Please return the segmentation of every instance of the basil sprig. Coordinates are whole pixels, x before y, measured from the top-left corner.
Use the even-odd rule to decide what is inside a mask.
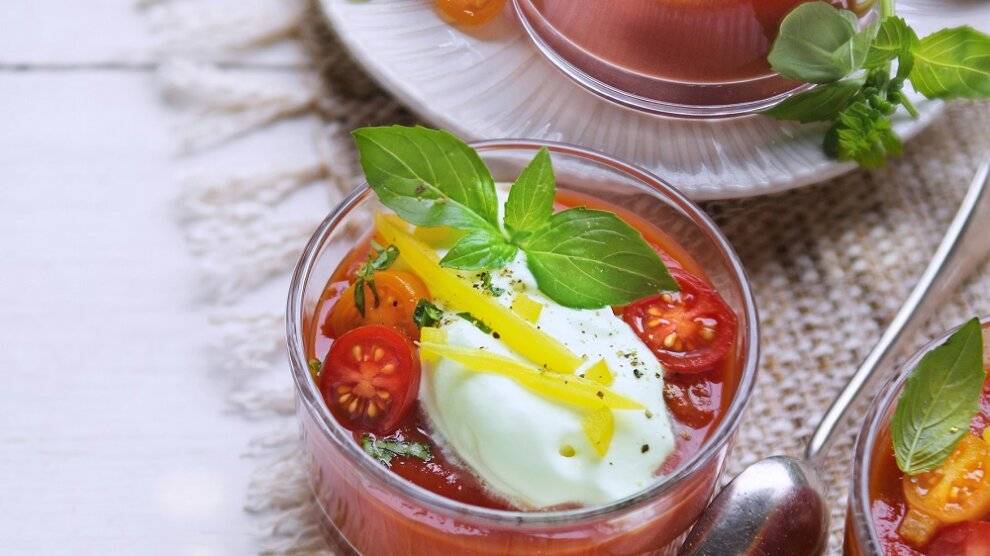
[[[916,474],[932,470],[941,466],[964,436],[969,433],[969,424],[979,410],[979,400],[986,377],[983,359],[983,337],[979,321],[974,317],[949,337],[945,343],[928,352],[911,372],[899,397],[895,412],[891,419],[891,431],[895,456],[898,467],[907,474]]]
[[[903,144],[892,128],[890,116],[902,105],[913,118],[919,115],[902,90],[907,80],[920,93],[929,99],[990,98],[990,36],[966,26],[942,30],[921,39],[903,19],[893,15],[893,0],[881,0],[881,22],[858,31],[856,15],[823,2],[812,2],[799,5],[784,18],[768,59],[773,69],[785,78],[821,85],[813,89],[794,95],[765,112],[776,119],[832,123],[824,138],[825,152],[840,160],[853,160],[867,168],[879,167],[888,155],[898,155]],[[896,60],[897,72],[891,76],[891,65]]]
[[[374,278],[374,273],[390,268],[399,254],[398,249],[393,245],[383,248],[372,240],[372,251],[368,256],[368,261],[357,270],[355,279],[354,302],[361,315],[364,316],[366,311],[365,292],[365,284],[371,291],[373,296],[375,309],[379,306],[380,300]]]
[[[573,308],[592,309],[625,304],[646,296],[680,289],[660,258],[637,231],[611,212],[577,207],[554,213],[555,180],[548,150],[542,148],[514,182],[504,208],[504,228],[498,223],[494,179],[473,149],[445,131],[395,126],[358,129],[354,134],[367,180],[383,204],[395,211],[401,218],[420,226],[447,226],[467,232],[440,261],[442,266],[463,270],[497,270],[512,261],[520,249],[525,252],[528,265],[541,291],[559,304]]]

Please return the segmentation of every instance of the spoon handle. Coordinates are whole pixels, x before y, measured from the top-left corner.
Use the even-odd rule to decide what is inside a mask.
[[[980,165],[956,214],[931,260],[905,302],[870,353],[825,414],[810,440],[804,456],[807,460],[814,461],[827,452],[834,442],[849,409],[858,396],[864,391],[872,392],[881,376],[877,370],[892,368],[904,341],[910,340],[920,326],[933,311],[990,251],[990,189],[987,185],[990,174],[990,155]]]

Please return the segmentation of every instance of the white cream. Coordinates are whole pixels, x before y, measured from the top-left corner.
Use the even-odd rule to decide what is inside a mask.
[[[539,396],[510,379],[493,374],[474,372],[446,359],[424,364],[419,397],[433,426],[451,451],[477,474],[494,492],[526,508],[542,508],[566,504],[597,505],[620,499],[649,485],[674,447],[673,429],[663,401],[663,368],[635,333],[608,308],[600,310],[574,310],[555,304],[540,293],[521,253],[504,269],[490,273],[493,285],[507,290],[494,300],[508,306],[520,290],[544,306],[536,325],[591,363],[604,358],[616,379],[610,389],[641,402],[648,410],[615,410],[615,433],[605,457],[598,456],[581,427],[582,411]],[[441,324],[451,345],[483,348],[524,360],[502,342],[449,311]],[[465,273],[464,277],[479,284],[478,273]],[[441,291],[435,303],[445,310]]]

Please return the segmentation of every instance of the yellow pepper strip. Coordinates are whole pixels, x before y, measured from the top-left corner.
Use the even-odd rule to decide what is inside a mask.
[[[982,435],[982,437],[986,443],[990,444],[990,426],[983,428]]]
[[[450,249],[459,239],[465,235],[465,232],[444,226],[436,227],[431,227],[417,226],[412,233],[414,237],[430,247],[437,249]]]
[[[602,407],[585,415],[581,423],[585,434],[600,457],[604,457],[608,450],[614,433],[615,427],[614,417],[611,409],[607,407]]]
[[[420,341],[423,342],[439,344],[445,344],[447,339],[447,332],[442,329],[434,327],[423,327],[420,331]],[[431,353],[421,353],[420,357],[422,361],[433,361],[439,359],[438,355]]]
[[[543,308],[542,304],[523,293],[519,293],[514,298],[511,305],[511,310],[518,315],[530,323],[535,324],[538,320]]]
[[[511,378],[526,388],[547,398],[587,409],[598,409],[604,406],[613,409],[646,409],[639,402],[612,391],[603,386],[577,376],[566,376],[550,372],[526,363],[482,349],[431,343],[420,341],[420,353],[447,358],[477,372],[488,372]]]
[[[603,358],[591,366],[585,373],[585,378],[599,384],[606,386],[611,386],[614,381],[614,377],[607,365],[606,361]]]
[[[518,353],[542,367],[558,373],[573,374],[584,362],[553,337],[533,326],[507,308],[475,288],[455,274],[452,270],[441,267],[437,253],[390,221],[385,215],[378,213],[375,217],[377,229],[389,242],[398,248],[401,257],[428,286],[434,296],[443,300],[458,310],[468,312],[498,333],[502,341]]]

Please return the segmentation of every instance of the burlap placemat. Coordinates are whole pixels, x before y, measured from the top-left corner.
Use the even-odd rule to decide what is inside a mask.
[[[762,358],[757,383],[727,468],[727,479],[764,457],[776,454],[800,456],[820,417],[871,348],[922,272],[956,209],[980,159],[990,150],[990,102],[953,102],[942,117],[906,146],[904,155],[875,172],[859,171],[829,182],[783,194],[745,200],[708,203],[704,206],[729,238],[747,268],[760,312]],[[418,121],[365,76],[335,39],[312,2],[304,24],[304,37],[325,85],[321,103],[333,107],[323,113],[343,131],[361,125]],[[990,265],[984,264],[931,320],[925,333],[913,339],[914,348],[974,315],[990,313]],[[832,535],[829,554],[840,554],[852,444],[856,431],[851,425],[832,453],[826,470],[831,487]],[[341,118],[340,103],[353,104],[362,113]]]

